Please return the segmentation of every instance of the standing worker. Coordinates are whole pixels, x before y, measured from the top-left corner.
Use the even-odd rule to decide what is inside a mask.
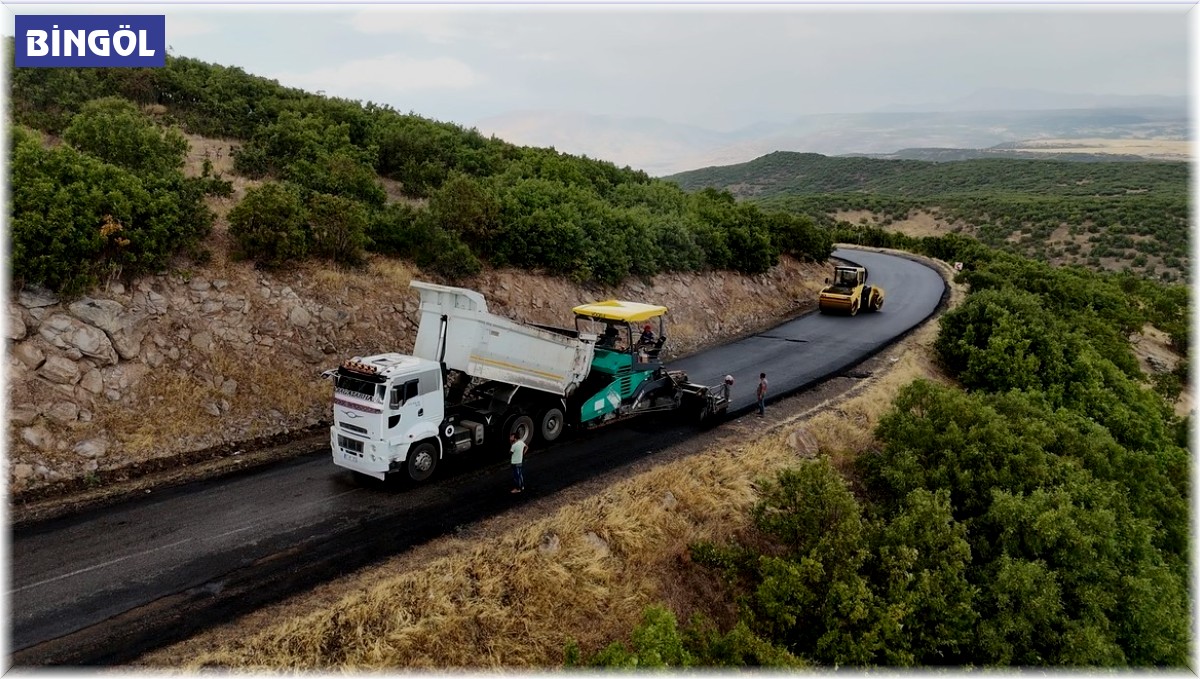
[[[767,393],[768,383],[765,372],[762,373],[760,373],[760,381],[757,388],[757,403],[759,411],[759,417],[765,417],[765,397]]]
[[[523,458],[528,446],[523,440],[519,439],[516,433],[510,433],[511,450],[511,461],[514,484],[514,487],[510,493],[518,493],[522,492],[524,488],[523,465]]]

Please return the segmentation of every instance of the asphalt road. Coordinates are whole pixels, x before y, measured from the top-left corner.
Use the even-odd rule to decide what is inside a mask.
[[[149,650],[184,638],[204,628],[400,552],[449,531],[619,467],[697,433],[688,423],[635,421],[568,439],[526,459],[527,493],[510,495],[506,456],[444,461],[433,481],[421,486],[360,486],[323,451],[220,481],[198,482],[154,492],[95,513],[60,518],[12,531],[10,545],[10,662],[15,665],[112,665],[130,661]],[[731,415],[751,411],[759,372],[767,372],[771,399],[779,399],[860,362],[935,312],[946,286],[934,270],[907,259],[859,250],[838,250],[835,256],[861,263],[888,293],[882,313],[845,317],[808,314],[759,334],[670,363],[686,371],[693,382],[718,384],[726,373],[736,377]]]

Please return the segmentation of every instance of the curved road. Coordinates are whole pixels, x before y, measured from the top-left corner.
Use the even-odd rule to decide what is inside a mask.
[[[60,518],[12,531],[9,590],[11,662],[16,665],[120,664],[219,622],[391,555],[465,525],[619,467],[694,434],[693,426],[659,421],[632,422],[571,439],[527,460],[528,491],[521,497],[509,494],[506,458],[446,460],[433,483],[398,490],[356,485],[349,473],[331,464],[328,449],[238,476],[165,489],[92,514]],[[888,293],[882,313],[848,317],[808,314],[756,335],[676,361],[670,367],[685,369],[694,382],[717,384],[727,372],[736,378],[731,416],[751,411],[759,371],[767,372],[775,401],[862,361],[934,313],[946,288],[939,274],[926,266],[903,258],[859,250],[837,250],[834,256],[863,264]]]

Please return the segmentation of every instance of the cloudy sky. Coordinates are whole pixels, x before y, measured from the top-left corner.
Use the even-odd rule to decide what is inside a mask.
[[[1066,93],[1183,95],[1187,92],[1191,4],[1116,6],[976,5],[769,5],[726,7],[707,5],[345,5],[335,8],[307,5],[71,5],[7,3],[6,34],[13,34],[13,13],[164,13],[172,53],[245,69],[311,91],[390,104],[400,110],[467,125],[512,111],[549,110],[651,118],[717,130],[788,120],[807,113],[866,112],[886,107],[950,101],[983,88],[1029,88]]]

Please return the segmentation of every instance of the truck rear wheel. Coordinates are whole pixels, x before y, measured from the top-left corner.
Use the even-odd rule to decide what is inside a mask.
[[[565,420],[563,411],[557,407],[551,407],[542,413],[539,419],[538,433],[542,441],[546,443],[552,443],[560,437],[564,429]]]
[[[505,436],[505,445],[507,446],[510,435],[515,433],[518,439],[524,441],[527,445],[532,443],[534,435],[534,423],[532,418],[527,415],[512,415],[506,422],[503,428]]]
[[[411,481],[420,482],[427,480],[433,473],[437,465],[437,449],[435,445],[427,440],[415,445],[409,452],[406,463],[406,470]]]

